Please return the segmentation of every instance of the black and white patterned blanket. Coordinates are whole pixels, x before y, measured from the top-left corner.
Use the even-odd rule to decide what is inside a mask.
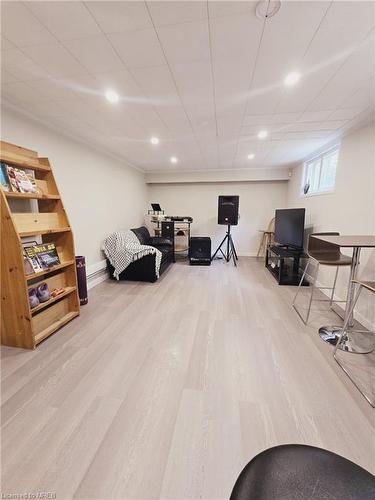
[[[139,244],[140,243],[136,235],[130,230],[115,232],[105,239],[103,245],[103,250],[106,256],[114,268],[114,277],[119,281],[119,275],[133,262],[140,259],[146,255],[151,254],[156,254],[155,263],[155,270],[157,278],[159,278],[159,272],[162,255],[160,251],[152,246]]]

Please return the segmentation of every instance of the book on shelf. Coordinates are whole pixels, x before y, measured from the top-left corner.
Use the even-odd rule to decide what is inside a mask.
[[[30,261],[34,272],[39,272],[60,264],[60,259],[56,247],[54,243],[50,243],[46,244],[39,244],[28,246],[24,248],[26,255]]]
[[[24,170],[5,164],[6,165],[6,169],[9,181],[11,187],[11,191],[15,192],[26,193],[36,193],[37,191],[35,180],[32,174],[27,174]]]
[[[3,190],[9,193],[12,189],[9,179],[7,169],[7,165],[3,162],[1,162],[0,169],[0,184]]]
[[[35,273],[35,270],[32,261],[27,255],[25,249],[23,249],[23,254],[25,273],[26,275],[30,275]]]

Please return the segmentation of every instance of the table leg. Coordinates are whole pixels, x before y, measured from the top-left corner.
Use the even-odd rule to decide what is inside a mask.
[[[350,334],[350,328],[354,324],[352,307],[355,293],[355,285],[352,281],[356,279],[359,263],[360,251],[361,247],[354,247],[353,250],[352,263],[350,273],[344,320],[344,324],[348,324],[348,329],[337,347],[339,349],[348,352],[365,354],[374,351],[374,345],[370,338],[364,334],[358,333],[358,338],[354,338]],[[323,326],[319,328],[319,334],[323,341],[336,345],[342,332],[342,327],[338,326]]]

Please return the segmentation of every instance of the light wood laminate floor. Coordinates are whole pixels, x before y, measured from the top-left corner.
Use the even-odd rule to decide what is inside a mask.
[[[216,260],[211,267],[193,267],[178,261],[156,284],[107,281],[91,290],[89,304],[83,307],[81,316],[41,344],[34,352],[2,347],[2,493],[55,492],[58,499],[83,498],[150,499],[227,498],[242,467],[261,450],[282,443],[305,443],[326,448],[347,457],[375,473],[374,412],[331,357],[331,347],[318,338],[317,327],[337,316],[324,312],[326,305],[319,304],[320,312],[313,311],[310,325],[305,327],[290,306],[295,288],[278,286],[261,262],[253,258],[241,258],[238,267]]]

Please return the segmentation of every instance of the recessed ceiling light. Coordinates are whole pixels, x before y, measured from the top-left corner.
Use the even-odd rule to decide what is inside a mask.
[[[296,85],[299,81],[301,77],[301,74],[298,72],[291,72],[286,76],[284,80],[284,84],[287,86],[292,86]]]
[[[150,141],[151,143],[151,144],[155,145],[159,144],[160,141],[159,140],[157,137],[151,137]]]
[[[119,96],[115,91],[111,90],[107,90],[105,94],[106,99],[110,102],[113,103],[114,103],[118,102],[119,98]]]
[[[170,158],[170,162],[173,164],[176,164],[178,161],[177,157],[173,156]]]
[[[260,132],[259,130],[258,137],[259,139],[263,139],[267,137],[268,135],[268,131],[266,130],[261,130]]]
[[[252,153],[250,154],[246,157],[250,160],[254,159],[255,158],[255,154]]]

